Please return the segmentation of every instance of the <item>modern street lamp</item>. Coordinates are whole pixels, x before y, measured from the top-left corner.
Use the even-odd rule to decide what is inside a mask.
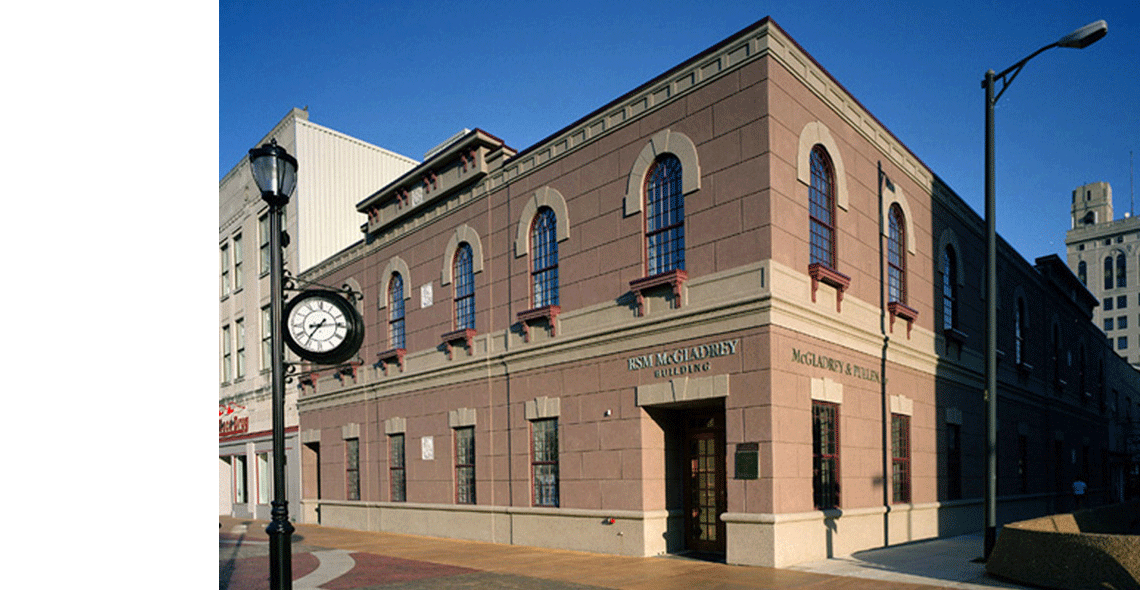
[[[297,161],[273,139],[269,143],[248,151],[252,174],[264,200],[268,203],[271,305],[270,316],[271,333],[270,344],[272,364],[272,419],[273,479],[274,498],[272,502],[271,521],[266,530],[269,536],[270,578],[270,590],[289,590],[292,586],[291,559],[291,538],[294,528],[289,521],[285,488],[284,399],[284,347],[282,330],[283,296],[283,266],[281,214],[296,185]]]
[[[986,257],[986,330],[985,359],[986,445],[986,468],[984,556],[987,560],[996,541],[997,431],[996,419],[997,409],[997,360],[996,337],[997,313],[996,242],[994,160],[994,105],[1016,77],[1027,62],[1042,52],[1055,47],[1062,47],[1083,49],[1108,34],[1106,21],[1100,20],[1080,28],[1055,42],[1043,47],[996,75],[992,69],[986,72],[981,86],[985,89],[985,209],[987,244]],[[999,79],[1002,83],[1001,90],[995,94],[995,83]]]

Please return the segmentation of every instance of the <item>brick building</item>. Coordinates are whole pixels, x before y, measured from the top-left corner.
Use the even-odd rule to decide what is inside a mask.
[[[724,552],[727,562],[778,566],[982,528],[984,410],[982,398],[984,309],[982,220],[771,19],[764,19],[520,152],[476,128],[358,203],[366,239],[314,266],[302,278],[331,285],[358,284],[368,335],[357,362],[297,375],[303,519],[335,526],[634,555],[689,551]],[[1077,476],[1089,482],[1092,502],[1107,502],[1124,493],[1123,442],[1107,428],[1137,413],[1140,382],[1090,321],[1096,301],[1056,256],[1029,263],[1003,244],[1000,259],[999,521],[1069,508],[1068,485]]]

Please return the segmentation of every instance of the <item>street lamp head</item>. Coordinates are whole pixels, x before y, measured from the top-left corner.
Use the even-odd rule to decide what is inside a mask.
[[[1107,24],[1105,20],[1099,20],[1082,27],[1057,41],[1056,45],[1062,47],[1083,49],[1102,38],[1107,34]]]
[[[249,156],[251,169],[254,179],[260,190],[263,199],[271,205],[279,206],[287,203],[296,185],[297,161],[282,147],[277,144],[276,139],[271,139],[270,143],[249,150]]]

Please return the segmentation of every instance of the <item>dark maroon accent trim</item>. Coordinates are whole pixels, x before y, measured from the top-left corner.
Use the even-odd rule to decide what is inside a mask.
[[[529,322],[541,319],[546,319],[551,327],[551,336],[557,336],[556,319],[560,312],[560,306],[556,305],[549,305],[522,311],[517,314],[517,318],[521,322],[523,330],[525,342],[529,342],[529,335],[530,331]]]
[[[841,304],[845,290],[850,286],[851,278],[821,263],[814,263],[809,265],[808,271],[812,281],[812,303],[816,302],[816,293],[819,283],[822,282],[836,288],[837,296],[836,304],[837,312],[841,312]]]
[[[681,294],[681,287],[688,278],[687,271],[679,268],[662,273],[637,279],[630,282],[630,289],[636,296],[639,317],[644,315],[644,300],[643,291],[657,287],[668,285],[672,287],[677,307],[682,307]]]

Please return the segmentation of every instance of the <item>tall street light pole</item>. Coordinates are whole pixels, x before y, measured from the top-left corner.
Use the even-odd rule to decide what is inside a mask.
[[[283,266],[281,214],[296,185],[297,161],[273,140],[249,151],[251,171],[263,198],[268,204],[271,306],[270,313],[271,336],[270,349],[272,364],[272,400],[273,498],[271,513],[271,521],[266,530],[269,536],[270,590],[290,590],[292,586],[291,557],[291,538],[294,528],[289,521],[285,477],[284,410],[284,345],[282,329],[283,295]]]
[[[985,89],[985,185],[986,253],[986,325],[985,358],[986,449],[985,524],[984,555],[987,560],[996,541],[997,443],[997,335],[997,301],[995,196],[994,151],[994,105],[1016,77],[1027,62],[1039,54],[1054,47],[1065,47],[1082,49],[1107,35],[1107,23],[1101,19],[1075,31],[1055,42],[1043,47],[996,75],[992,69],[986,72],[981,86]],[[995,93],[995,85],[998,80],[1002,81],[1001,89]]]

